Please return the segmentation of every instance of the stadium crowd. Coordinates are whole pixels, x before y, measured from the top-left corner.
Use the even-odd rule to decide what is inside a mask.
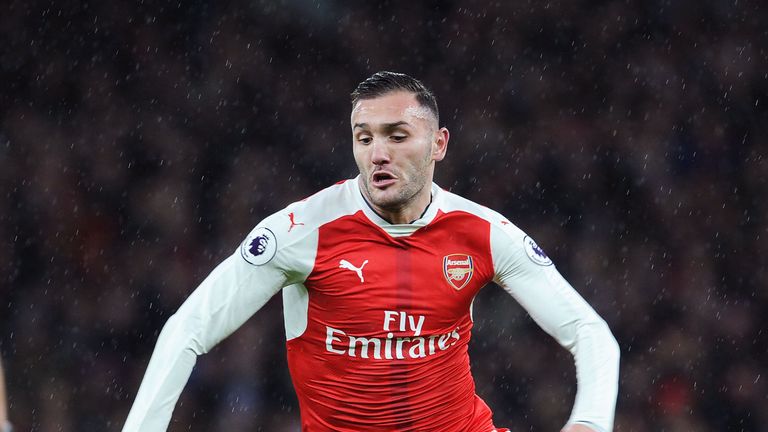
[[[438,96],[442,123],[453,132],[447,159],[437,166],[437,184],[500,211],[535,238],[566,277],[608,322],[623,349],[616,431],[768,431],[768,274],[768,157],[765,144],[768,100],[767,10],[757,1],[699,1],[461,2],[313,2],[309,0],[202,2],[15,1],[8,2],[0,19],[0,241],[0,351],[6,371],[11,420],[19,431],[118,431],[124,422],[162,324],[217,263],[234,251],[251,227],[265,216],[336,181],[356,175],[349,128],[349,91],[376,70],[398,70],[422,79]],[[173,416],[172,431],[298,431],[298,411],[286,365],[280,296],[211,353],[201,357]],[[470,353],[479,393],[494,410],[496,423],[516,431],[556,431],[567,418],[576,388],[570,355],[542,332],[500,288],[489,285],[475,301],[475,329]]]

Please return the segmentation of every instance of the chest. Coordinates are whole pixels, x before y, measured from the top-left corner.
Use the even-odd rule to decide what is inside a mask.
[[[489,242],[489,227],[484,221],[467,217],[444,217],[406,237],[393,237],[358,215],[349,217],[321,227],[319,231],[317,254],[313,271],[305,282],[313,307],[328,312],[329,319],[342,321],[346,323],[355,322],[366,316],[392,318],[391,328],[407,327],[410,318],[416,324],[423,317],[427,317],[428,325],[436,330],[449,327],[466,315],[476,293],[493,278],[493,268]]]

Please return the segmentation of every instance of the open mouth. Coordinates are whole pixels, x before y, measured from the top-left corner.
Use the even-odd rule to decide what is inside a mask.
[[[378,171],[372,174],[372,184],[376,187],[382,188],[390,185],[394,183],[398,178],[394,175],[386,171]]]

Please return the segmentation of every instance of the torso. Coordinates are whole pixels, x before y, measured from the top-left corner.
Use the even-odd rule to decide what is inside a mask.
[[[317,227],[314,266],[303,284],[306,318],[306,330],[287,342],[289,366],[301,407],[303,430],[308,431],[362,431],[366,430],[419,431],[491,431],[490,410],[476,399],[467,350],[472,326],[471,304],[479,289],[493,279],[489,224],[481,218],[463,211],[444,212],[438,208],[429,223],[407,236],[394,237],[369,218],[363,208],[357,211],[323,223]],[[286,320],[294,319],[295,309],[286,309]]]

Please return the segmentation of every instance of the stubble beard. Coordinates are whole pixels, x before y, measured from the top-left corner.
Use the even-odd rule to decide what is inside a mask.
[[[418,178],[411,180],[399,187],[397,191],[389,191],[398,185],[393,185],[386,190],[379,190],[371,186],[367,180],[365,182],[368,197],[374,206],[390,212],[395,212],[405,208],[413,201],[424,186],[424,176],[418,176]]]
[[[410,180],[400,186],[398,191],[392,196],[388,196],[391,188],[399,186],[396,184],[391,186],[386,190],[382,191],[378,190],[370,185],[369,177],[364,178],[364,184],[369,199],[374,206],[390,212],[396,212],[407,207],[412,202],[416,199],[418,195],[424,188],[428,186],[427,175],[432,154],[428,152],[418,170],[414,170]]]

